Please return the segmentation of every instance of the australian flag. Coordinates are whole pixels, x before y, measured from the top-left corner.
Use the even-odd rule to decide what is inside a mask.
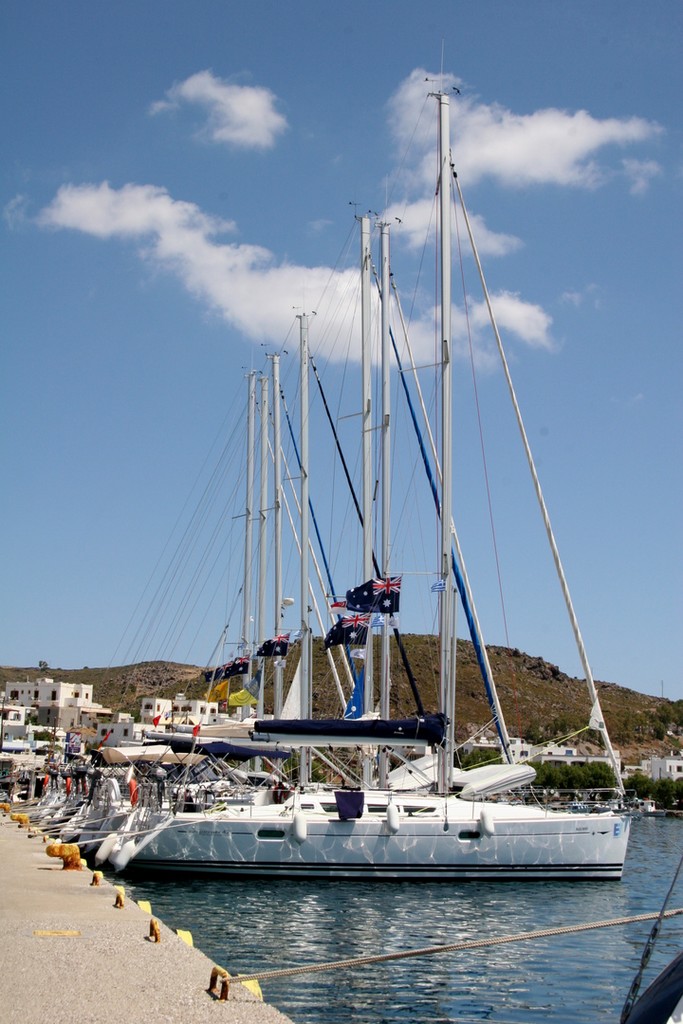
[[[266,641],[257,648],[256,657],[273,657],[277,656],[284,657],[287,655],[289,645],[290,633],[278,635],[272,639]]]
[[[370,623],[370,614],[353,614],[341,617],[331,628],[326,635],[324,642],[325,649],[342,644],[361,645],[365,644]]]
[[[402,576],[379,579],[372,579],[348,591],[346,595],[347,607],[348,611],[375,612],[393,615],[399,611],[401,582]]]
[[[203,672],[206,683],[217,683],[225,677],[228,665],[224,665]]]
[[[249,656],[235,659],[225,666],[225,677],[230,678],[241,675],[245,675],[249,673],[250,660]]]

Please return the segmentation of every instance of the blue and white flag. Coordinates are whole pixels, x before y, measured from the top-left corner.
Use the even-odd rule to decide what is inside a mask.
[[[433,583],[430,588],[431,592],[435,593],[440,592],[444,592],[446,588],[446,582],[444,579],[440,579]]]

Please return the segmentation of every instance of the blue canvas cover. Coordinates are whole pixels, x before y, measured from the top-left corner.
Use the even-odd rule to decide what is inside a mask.
[[[363,791],[335,791],[335,798],[340,820],[351,820],[361,818],[364,810],[364,795]]]

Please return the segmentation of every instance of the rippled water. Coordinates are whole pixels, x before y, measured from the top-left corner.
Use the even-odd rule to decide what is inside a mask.
[[[126,880],[133,899],[150,899],[154,914],[171,927],[191,930],[195,945],[232,973],[254,972],[498,936],[659,911],[683,851],[683,821],[668,819],[634,820],[623,881],[590,883],[448,883],[244,882],[225,880]],[[495,1022],[499,1024],[593,1024],[597,1021],[618,1021],[652,924],[648,922],[489,948],[408,959],[263,983],[264,998],[300,1024],[403,1024],[410,1022]],[[683,946],[683,918],[665,922],[646,975],[643,989]],[[683,906],[683,881],[680,877],[669,907]]]

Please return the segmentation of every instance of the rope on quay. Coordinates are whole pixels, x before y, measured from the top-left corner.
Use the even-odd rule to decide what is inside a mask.
[[[661,916],[659,912],[546,929],[487,939],[462,941],[457,943],[425,947],[418,949],[360,957],[299,967],[287,968],[239,975],[237,979],[241,982],[256,980],[260,982],[311,973],[317,973],[416,957],[483,948],[535,939],[569,934],[653,920]],[[683,915],[683,907],[664,912],[663,919]]]

